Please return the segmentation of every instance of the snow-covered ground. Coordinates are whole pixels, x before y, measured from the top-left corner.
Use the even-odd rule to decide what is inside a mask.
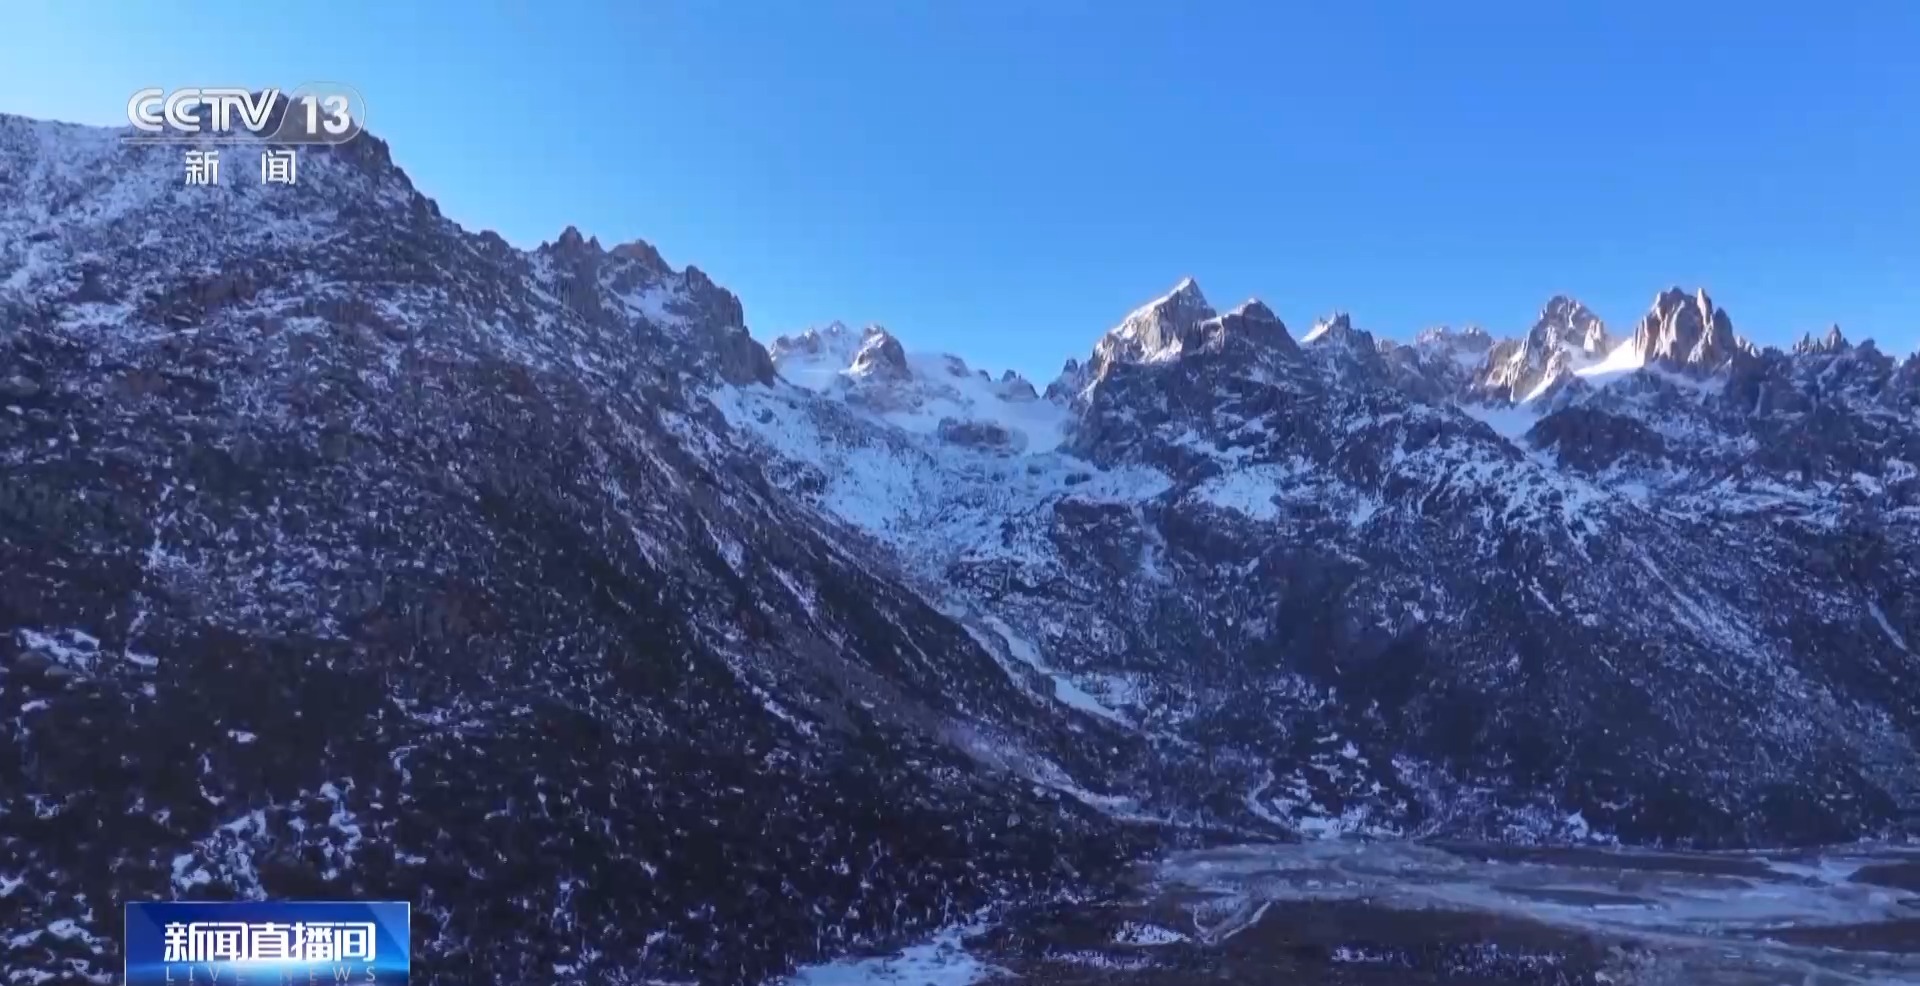
[[[1037,508],[1045,501],[1068,495],[1087,501],[1133,502],[1160,494],[1172,485],[1165,476],[1145,468],[1102,470],[1067,455],[1029,445],[1021,455],[941,441],[932,434],[903,426],[901,413],[877,415],[892,429],[870,427],[876,415],[865,408],[845,408],[792,384],[720,389],[708,396],[738,435],[748,436],[787,461],[814,469],[823,485],[814,501],[830,514],[903,552],[903,560],[936,573],[962,551],[999,542],[1001,522]],[[1021,545],[1000,544],[999,549],[1011,557],[1023,555]]]
[[[952,355],[901,350],[905,362],[892,374],[875,372],[872,360],[862,360],[863,347],[885,331],[874,327],[857,334],[836,323],[825,331],[813,330],[796,337],[781,337],[771,347],[777,370],[787,381],[812,392],[855,405],[881,421],[910,433],[934,435],[943,421],[989,424],[1018,437],[1019,450],[1039,454],[1057,449],[1065,437],[1070,414],[1064,404],[1039,396],[1031,384],[1020,377],[1004,374],[997,379]]]
[[[1574,373],[1591,384],[1600,385],[1611,382],[1641,368],[1645,360],[1631,339],[1616,346],[1601,360],[1576,368]]]
[[[802,968],[785,981],[785,986],[970,986],[986,979],[998,970],[967,953],[960,943],[964,937],[983,930],[982,926],[970,925],[945,928],[927,941],[886,956],[846,959]]]

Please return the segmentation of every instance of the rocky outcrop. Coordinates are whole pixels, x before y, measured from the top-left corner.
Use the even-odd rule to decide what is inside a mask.
[[[1073,399],[1117,365],[1161,361],[1203,349],[1207,341],[1206,324],[1218,315],[1206,300],[1195,280],[1190,277],[1180,280],[1169,293],[1135,310],[1098,341],[1089,360],[1084,364],[1070,359],[1059,379],[1049,389],[1049,393]]]
[[[1009,451],[1019,451],[1020,445],[1019,438],[1005,428],[989,422],[975,421],[964,421],[952,418],[945,418],[940,421],[936,430],[942,440],[953,444],[982,449]]]
[[[1723,368],[1736,354],[1749,349],[1734,334],[1731,320],[1724,309],[1717,308],[1703,289],[1691,297],[1677,287],[1663,292],[1655,298],[1652,309],[1636,327],[1632,340],[1633,349],[1644,363],[1664,366],[1683,371],[1707,372]]]
[[[1817,340],[1809,333],[1796,342],[1792,350],[1795,355],[1837,353],[1848,348],[1848,343],[1838,325],[1833,325]]]
[[[1490,346],[1484,365],[1475,373],[1468,390],[1477,397],[1503,402],[1515,402],[1540,399],[1579,370],[1607,354],[1614,345],[1601,320],[1583,304],[1565,296],[1555,296],[1549,300],[1525,336],[1516,340],[1505,340]]]
[[[883,329],[872,327],[866,331],[849,367],[849,372],[856,377],[886,381],[898,381],[908,379],[911,375],[904,350],[898,340]]]
[[[1529,345],[1540,350],[1570,350],[1592,356],[1602,355],[1611,350],[1614,344],[1601,319],[1581,302],[1563,295],[1556,295],[1547,302],[1525,339]]]
[[[1209,349],[1225,351],[1244,346],[1249,353],[1290,355],[1299,349],[1284,324],[1267,305],[1256,299],[1250,299],[1226,314],[1211,320],[1203,327]]]

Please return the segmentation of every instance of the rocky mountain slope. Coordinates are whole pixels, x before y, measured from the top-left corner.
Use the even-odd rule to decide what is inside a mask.
[[[121,145],[113,132],[0,116],[0,964],[34,978],[110,979],[120,902],[159,896],[387,896],[414,901],[422,981],[761,982],[802,963],[959,920],[991,905],[1096,894],[1125,862],[1166,843],[1355,834],[1727,845],[1836,840],[1914,830],[1920,779],[1920,366],[1833,334],[1785,353],[1746,345],[1707,296],[1668,291],[1624,341],[1575,301],[1556,297],[1522,340],[1451,330],[1390,344],[1334,315],[1298,338],[1258,301],[1219,314],[1190,279],[1131,314],[1045,387],[910,350],[888,331],[833,328],[756,344],[733,295],[640,242],[608,247],[571,229],[531,252],[458,227],[413,187],[376,138],[303,152],[299,186],[182,187],[177,151]]]
[[[1046,391],[1072,418],[1060,449],[1023,457],[910,434],[779,385],[724,389],[730,417],[793,470],[782,485],[881,540],[947,608],[1004,639],[1007,664],[1040,669],[1040,688],[1146,737],[1155,757],[1082,782],[1129,812],[1170,820],[1186,814],[1306,832],[1596,838],[1715,846],[1843,839],[1912,825],[1920,659],[1914,655],[1919,367],[1834,336],[1788,355],[1747,345],[1705,293],[1664,292],[1631,337],[1617,343],[1584,305],[1554,297],[1526,338],[1496,342],[1482,332],[1428,332],[1410,346],[1376,340],[1341,314],[1319,322],[1299,341],[1258,301],[1218,315],[1190,279],[1126,318]]]
[[[392,897],[413,901],[422,981],[756,982],[806,960],[955,919],[989,903],[1094,886],[1130,849],[1096,811],[985,765],[967,749],[1044,749],[1065,769],[1107,748],[1097,727],[1065,722],[1018,690],[972,637],[762,477],[762,464],[733,452],[706,388],[776,383],[767,353],[745,334],[739,302],[694,268],[671,269],[644,243],[607,248],[572,231],[529,253],[460,229],[413,188],[376,139],[304,153],[298,187],[181,188],[177,150],[122,146],[111,132],[0,117],[0,723],[0,965],[12,974],[112,979],[121,901],[172,896]]]

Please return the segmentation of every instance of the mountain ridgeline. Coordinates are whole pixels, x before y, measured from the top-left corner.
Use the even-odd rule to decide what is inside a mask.
[[[1832,332],[1785,351],[1752,347],[1705,293],[1663,292],[1633,332],[1616,336],[1579,302],[1555,297],[1521,339],[1439,329],[1399,345],[1333,315],[1297,338],[1259,301],[1219,314],[1190,279],[1128,316],[1045,386],[841,325],[758,344],[734,295],[641,242],[607,247],[573,229],[531,251],[459,227],[413,186],[376,137],[303,150],[298,186],[183,187],[176,152],[121,143],[115,131],[0,116],[0,968],[98,980],[117,966],[119,904],[158,896],[410,899],[421,981],[764,982],[801,964],[963,920],[992,905],[1084,899],[1157,847],[1228,840],[1435,837],[1732,847],[1896,836],[1920,825],[1920,366]]]

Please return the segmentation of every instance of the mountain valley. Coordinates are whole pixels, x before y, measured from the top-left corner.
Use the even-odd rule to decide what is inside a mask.
[[[824,982],[852,956],[977,929],[940,975],[1157,983],[1204,968],[1239,977],[1277,953],[1327,981],[1614,982],[1652,967],[1607,951],[1673,928],[1526,920],[1511,889],[1617,894],[1669,908],[1698,889],[1675,877],[1636,891],[1630,859],[1754,859],[1733,897],[1799,888],[1789,920],[1911,932],[1898,885],[1866,891],[1809,858],[1899,868],[1920,830],[1920,364],[1832,331],[1784,350],[1754,346],[1705,291],[1662,290],[1628,332],[1557,296],[1521,337],[1438,329],[1393,343],[1334,313],[1297,334],[1259,300],[1219,312],[1191,278],[1139,307],[1044,382],[913,349],[887,329],[833,326],[756,342],[740,298],[640,241],[609,247],[573,228],[529,251],[444,217],[373,136],[302,152],[300,185],[182,187],[177,150],[121,143],[115,131],[0,115],[0,963],[13,983],[114,981],[120,904],[150,897],[410,899],[420,982],[766,983]],[[1403,913],[1469,884],[1452,903],[1499,919],[1462,919],[1438,953],[1407,944]],[[1338,933],[1314,922],[1357,903],[1301,890],[1330,867],[1386,911]],[[1061,958],[1140,945],[1129,927],[1181,959],[1132,972]],[[1549,851],[1592,855],[1504,875],[1473,852]],[[1873,950],[1873,976],[1913,972],[1891,947]],[[1765,953],[1808,975],[1866,976]]]

